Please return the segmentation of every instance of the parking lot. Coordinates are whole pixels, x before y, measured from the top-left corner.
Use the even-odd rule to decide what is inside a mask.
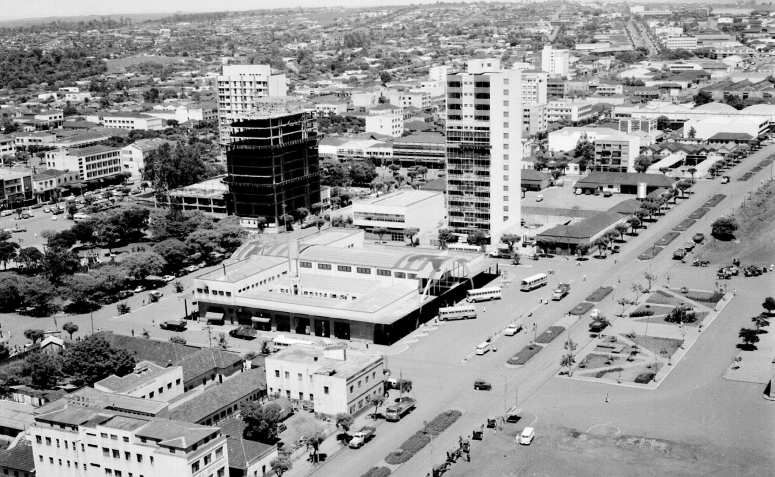
[[[625,194],[615,194],[610,197],[587,195],[575,195],[572,185],[576,180],[566,179],[566,185],[563,187],[550,187],[540,191],[527,191],[521,202],[524,207],[538,207],[564,209],[576,209],[600,211],[605,211],[623,201],[635,198],[635,195]],[[538,195],[542,195],[543,199],[541,202],[535,200]]]

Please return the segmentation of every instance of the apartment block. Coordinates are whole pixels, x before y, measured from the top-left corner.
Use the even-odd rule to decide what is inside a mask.
[[[107,128],[131,130],[164,130],[163,119],[144,114],[138,113],[102,113],[100,114],[87,116],[86,120],[98,123]]]
[[[399,113],[400,114],[391,114],[371,115],[365,117],[365,132],[370,133],[374,133],[396,137],[401,137],[404,131],[403,120],[403,114]]]
[[[534,136],[540,133],[547,131],[548,127],[547,104],[522,104],[523,118],[523,136],[525,137]]]
[[[573,101],[553,101],[548,103],[547,112],[549,122],[566,121],[575,124],[585,121],[590,120],[594,118],[593,103],[582,101],[575,102]]]
[[[691,51],[697,49],[698,45],[697,38],[695,37],[683,36],[675,36],[673,37],[669,37],[665,39],[664,44],[665,48],[672,50],[682,49]]]
[[[33,184],[31,172],[4,170],[0,170],[0,207],[12,209],[23,205],[27,201],[32,200],[33,196]]]
[[[391,91],[386,94],[387,98],[392,105],[406,108],[411,106],[421,110],[427,109],[431,107],[431,94],[427,92],[395,91]]]
[[[543,104],[547,102],[548,90],[548,78],[549,74],[543,71],[537,70],[522,70],[522,101],[523,105],[530,104]]]
[[[447,172],[448,224],[455,232],[467,234],[479,229],[489,236],[492,244],[498,243],[502,234],[509,228],[520,224],[521,173],[523,116],[522,101],[522,72],[518,70],[494,70],[489,72],[469,67],[469,72],[449,74],[447,78]]]
[[[588,169],[593,171],[610,172],[635,172],[634,166],[635,160],[639,154],[640,146],[640,142],[638,137],[611,130],[610,134],[603,135],[594,140],[595,154],[592,164],[587,165]]]
[[[319,348],[294,345],[266,358],[265,362],[268,388],[270,394],[276,394],[292,399],[309,400],[314,403],[315,412],[333,416],[339,413],[356,414],[370,407],[370,398],[384,394],[384,375],[385,365],[382,356],[369,354],[349,349],[344,346],[329,346],[323,349]]]
[[[124,414],[113,411],[70,404],[64,408],[35,416],[35,424],[29,430],[37,475],[67,477],[127,477],[131,476],[156,477],[182,476],[199,477],[225,477],[229,469],[227,439],[218,428],[164,419],[156,419]]]
[[[541,69],[551,75],[560,76],[568,79],[570,71],[569,67],[570,53],[568,49],[555,49],[549,45],[545,45],[542,51],[541,61]]]
[[[230,127],[236,115],[249,112],[255,109],[258,99],[269,96],[277,97],[282,96],[287,96],[287,80],[285,74],[272,75],[270,65],[227,65],[223,67],[222,75],[217,77],[218,110],[220,137],[220,144],[224,146],[231,142],[230,133]]]
[[[92,181],[121,175],[123,171],[121,152],[121,148],[100,145],[67,150],[63,149],[47,152],[45,156],[47,167],[60,170],[78,171],[82,181]]]
[[[169,402],[184,393],[182,366],[172,366],[162,367],[149,361],[137,363],[133,372],[122,377],[112,375],[94,384],[94,389],[106,392],[144,399],[151,399],[156,401]]]

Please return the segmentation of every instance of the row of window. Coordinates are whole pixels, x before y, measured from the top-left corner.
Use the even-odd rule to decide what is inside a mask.
[[[274,276],[269,277],[263,280],[261,280],[253,284],[247,286],[238,290],[238,293],[241,293],[249,289],[264,285],[270,282],[281,279],[281,276],[287,274],[287,271],[283,271],[282,273]],[[225,292],[228,294],[225,296],[231,296],[230,292]],[[197,289],[197,292],[201,293],[201,289]]]
[[[405,278],[416,279],[416,274],[400,272],[394,272],[393,275],[397,278]],[[352,273],[352,266],[337,265],[337,271]],[[362,274],[371,274],[371,268],[365,267],[356,267],[356,272]],[[376,274],[379,276],[391,276],[391,271],[383,269],[376,269]],[[332,265],[330,264],[318,263],[317,268],[323,270],[332,270]],[[313,268],[311,262],[300,262],[299,264],[300,268]]]

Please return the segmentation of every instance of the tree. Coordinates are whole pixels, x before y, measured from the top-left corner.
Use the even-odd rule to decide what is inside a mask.
[[[69,203],[67,206],[67,213],[68,217],[72,219],[75,214],[77,213],[78,209],[75,203]]]
[[[693,100],[696,106],[701,106],[701,105],[713,102],[713,98],[710,92],[704,90],[700,90],[695,96],[694,94]]]
[[[521,241],[521,238],[519,234],[507,233],[501,236],[501,242],[507,245],[509,253],[512,253],[515,245]]]
[[[415,169],[417,173],[423,177],[423,179],[426,179],[427,171],[428,173],[428,168],[424,166],[419,166]]]
[[[685,198],[685,192],[689,189],[691,188],[691,183],[687,181],[681,180],[675,184],[675,187],[681,191],[681,196]]]
[[[581,243],[576,247],[576,251],[580,258],[583,259],[585,255],[587,255],[588,254],[590,249],[590,245],[586,243]]]
[[[372,230],[372,233],[378,235],[379,237],[380,243],[384,237],[382,236],[389,231],[386,228],[382,227],[377,227]]]
[[[63,374],[70,376],[77,385],[91,385],[113,374],[121,377],[133,372],[136,362],[134,356],[124,349],[114,348],[104,339],[95,335],[91,335],[80,341],[76,341],[61,354],[61,367]]]
[[[694,167],[690,167],[690,168],[686,170],[689,172],[692,177],[692,182],[694,182],[694,178],[697,171],[698,170]]]
[[[639,299],[639,295],[644,291],[643,287],[639,284],[635,283],[632,283],[630,289],[636,293],[636,298],[635,303],[637,303]]]
[[[391,74],[387,71],[384,71],[380,72],[380,81],[384,84],[388,83],[392,80]]]
[[[286,231],[291,230],[292,230],[292,225],[294,221],[294,219],[292,215],[288,214],[282,214],[279,218],[282,222]]]
[[[283,474],[288,471],[292,469],[292,462],[287,453],[282,452],[279,453],[277,458],[271,460],[270,465],[271,469],[276,473],[278,477],[282,477]]]
[[[373,418],[376,419],[378,414],[378,409],[384,404],[385,400],[384,395],[379,394],[375,394],[377,395],[373,395],[370,399],[370,403],[374,406],[374,409]]]
[[[635,215],[633,215],[627,219],[627,223],[628,223],[632,231],[631,233],[634,235],[636,230],[641,224],[641,219]]]
[[[415,242],[414,238],[420,231],[420,229],[416,227],[412,227],[405,229],[404,234],[404,235],[409,241],[410,245],[414,246]]]
[[[296,220],[300,222],[307,218],[310,214],[310,210],[305,207],[300,207],[295,210],[295,214]]]
[[[762,333],[761,328],[769,326],[769,322],[768,317],[763,314],[752,317],[752,321],[756,327],[757,332],[761,334]]]
[[[349,167],[349,174],[353,183],[358,184],[367,185],[378,176],[375,165],[368,161],[353,161]]]
[[[594,159],[595,149],[594,143],[589,140],[586,134],[582,134],[577,143],[574,151],[575,157],[580,158],[579,163],[580,169],[585,170],[588,163]]]
[[[66,322],[62,327],[62,329],[70,335],[70,339],[72,340],[73,334],[77,332],[79,329],[78,325],[75,324],[71,322]]]
[[[648,291],[652,290],[651,289],[652,282],[657,278],[656,276],[647,271],[647,272],[644,273],[644,277],[648,282]]]
[[[657,128],[658,130],[663,131],[669,128],[670,122],[669,118],[666,116],[662,115],[657,118]]]
[[[177,344],[184,345],[188,342],[185,338],[178,336],[173,336],[169,338],[169,342]]]
[[[61,374],[59,368],[58,358],[51,354],[39,352],[40,353],[33,353],[26,358],[22,367],[24,375],[28,376],[31,385],[39,389],[47,390],[53,388],[58,385]]]
[[[561,358],[561,362],[560,363],[562,368],[568,368],[568,375],[571,376],[572,374],[572,368],[576,361],[575,362],[575,358],[569,351],[569,353],[562,356]]]
[[[738,228],[737,221],[732,217],[721,217],[713,222],[711,226],[711,234],[719,240],[730,240],[734,237],[734,233]]]
[[[75,223],[70,229],[80,243],[84,245],[93,245],[96,240],[95,231],[95,219],[91,219]]]
[[[277,423],[281,421],[282,410],[279,404],[271,402],[265,405],[254,400],[249,402],[244,402],[240,407],[240,411],[243,421],[246,425],[244,436],[246,439],[253,440],[269,444],[274,444],[277,440]]]
[[[163,271],[167,263],[160,255],[154,252],[135,252],[124,255],[121,260],[120,265],[127,273],[130,276],[136,279],[141,280],[150,275],[158,275]]]
[[[22,264],[23,264],[26,269],[33,271],[40,267],[42,261],[44,256],[42,252],[38,248],[34,247],[27,247],[20,250],[17,257],[17,261]]]
[[[34,343],[37,343],[38,340],[42,340],[45,336],[44,330],[38,329],[28,329],[23,332],[25,337]]]
[[[458,236],[454,234],[451,230],[446,228],[443,228],[439,230],[437,237],[441,249],[445,249],[448,243],[456,243],[458,239]]]
[[[47,247],[59,248],[67,250],[74,246],[77,241],[77,237],[71,230],[66,230],[56,233],[48,234],[47,241]]]
[[[696,138],[696,134],[697,134],[696,130],[692,125],[688,131],[687,136],[687,137],[691,139],[692,139]]]
[[[413,385],[411,380],[405,379],[399,379],[396,385],[396,386],[402,394],[403,393],[408,393],[412,391]]]
[[[627,231],[628,230],[628,226],[624,223],[620,223],[615,226],[613,230],[619,235],[621,241],[623,242],[624,240],[624,235]]]
[[[660,167],[659,170],[664,175],[666,175],[667,171],[668,173],[670,169],[666,167]]]
[[[484,231],[478,229],[468,234],[467,239],[467,243],[470,245],[474,245],[482,247],[487,243],[488,239]]]
[[[170,238],[153,245],[153,251],[160,256],[166,261],[169,268],[174,270],[179,269],[188,261],[189,254],[185,244],[178,239]]]
[[[624,312],[626,308],[631,302],[627,299],[623,297],[618,300],[617,301],[618,304],[622,306],[622,315],[624,315]]]
[[[345,434],[347,434],[349,430],[352,426],[354,422],[354,418],[351,414],[347,413],[337,413],[336,416],[336,421],[335,425],[342,428]]]
[[[219,245],[220,239],[220,235],[218,231],[214,229],[207,229],[203,230],[198,230],[190,234],[184,244],[190,249],[205,254],[209,254],[215,250]]]
[[[752,329],[742,328],[739,333],[739,337],[743,340],[743,348],[750,350],[755,350],[758,348],[754,345],[760,341],[759,334],[758,330]]]
[[[638,155],[634,162],[634,168],[637,173],[645,173],[650,165],[652,164],[651,158],[645,155]]]
[[[598,253],[601,257],[605,257],[605,252],[608,247],[608,240],[604,237],[598,237],[592,242],[592,246],[597,248]]]
[[[322,443],[325,439],[325,434],[321,431],[316,431],[313,435],[307,438],[307,443],[313,447],[313,462],[318,462],[318,454],[319,448]]]
[[[771,297],[767,297],[763,303],[762,305],[769,314],[772,315],[775,310],[775,298]]]
[[[0,241],[0,261],[2,261],[5,269],[7,269],[7,263],[12,260],[17,256],[17,251],[20,247],[19,243],[4,241]]]
[[[57,247],[48,247],[42,261],[43,274],[53,283],[59,283],[64,276],[74,274],[77,270],[80,264],[80,260],[76,254],[70,250]]]

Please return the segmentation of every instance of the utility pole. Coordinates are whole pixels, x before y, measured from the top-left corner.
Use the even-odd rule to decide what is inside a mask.
[[[91,328],[92,336],[94,333],[94,327],[93,316],[93,312],[90,312]]]
[[[212,348],[211,337],[211,324],[208,322],[204,327],[204,329],[206,329],[208,333],[208,344],[210,348]]]

